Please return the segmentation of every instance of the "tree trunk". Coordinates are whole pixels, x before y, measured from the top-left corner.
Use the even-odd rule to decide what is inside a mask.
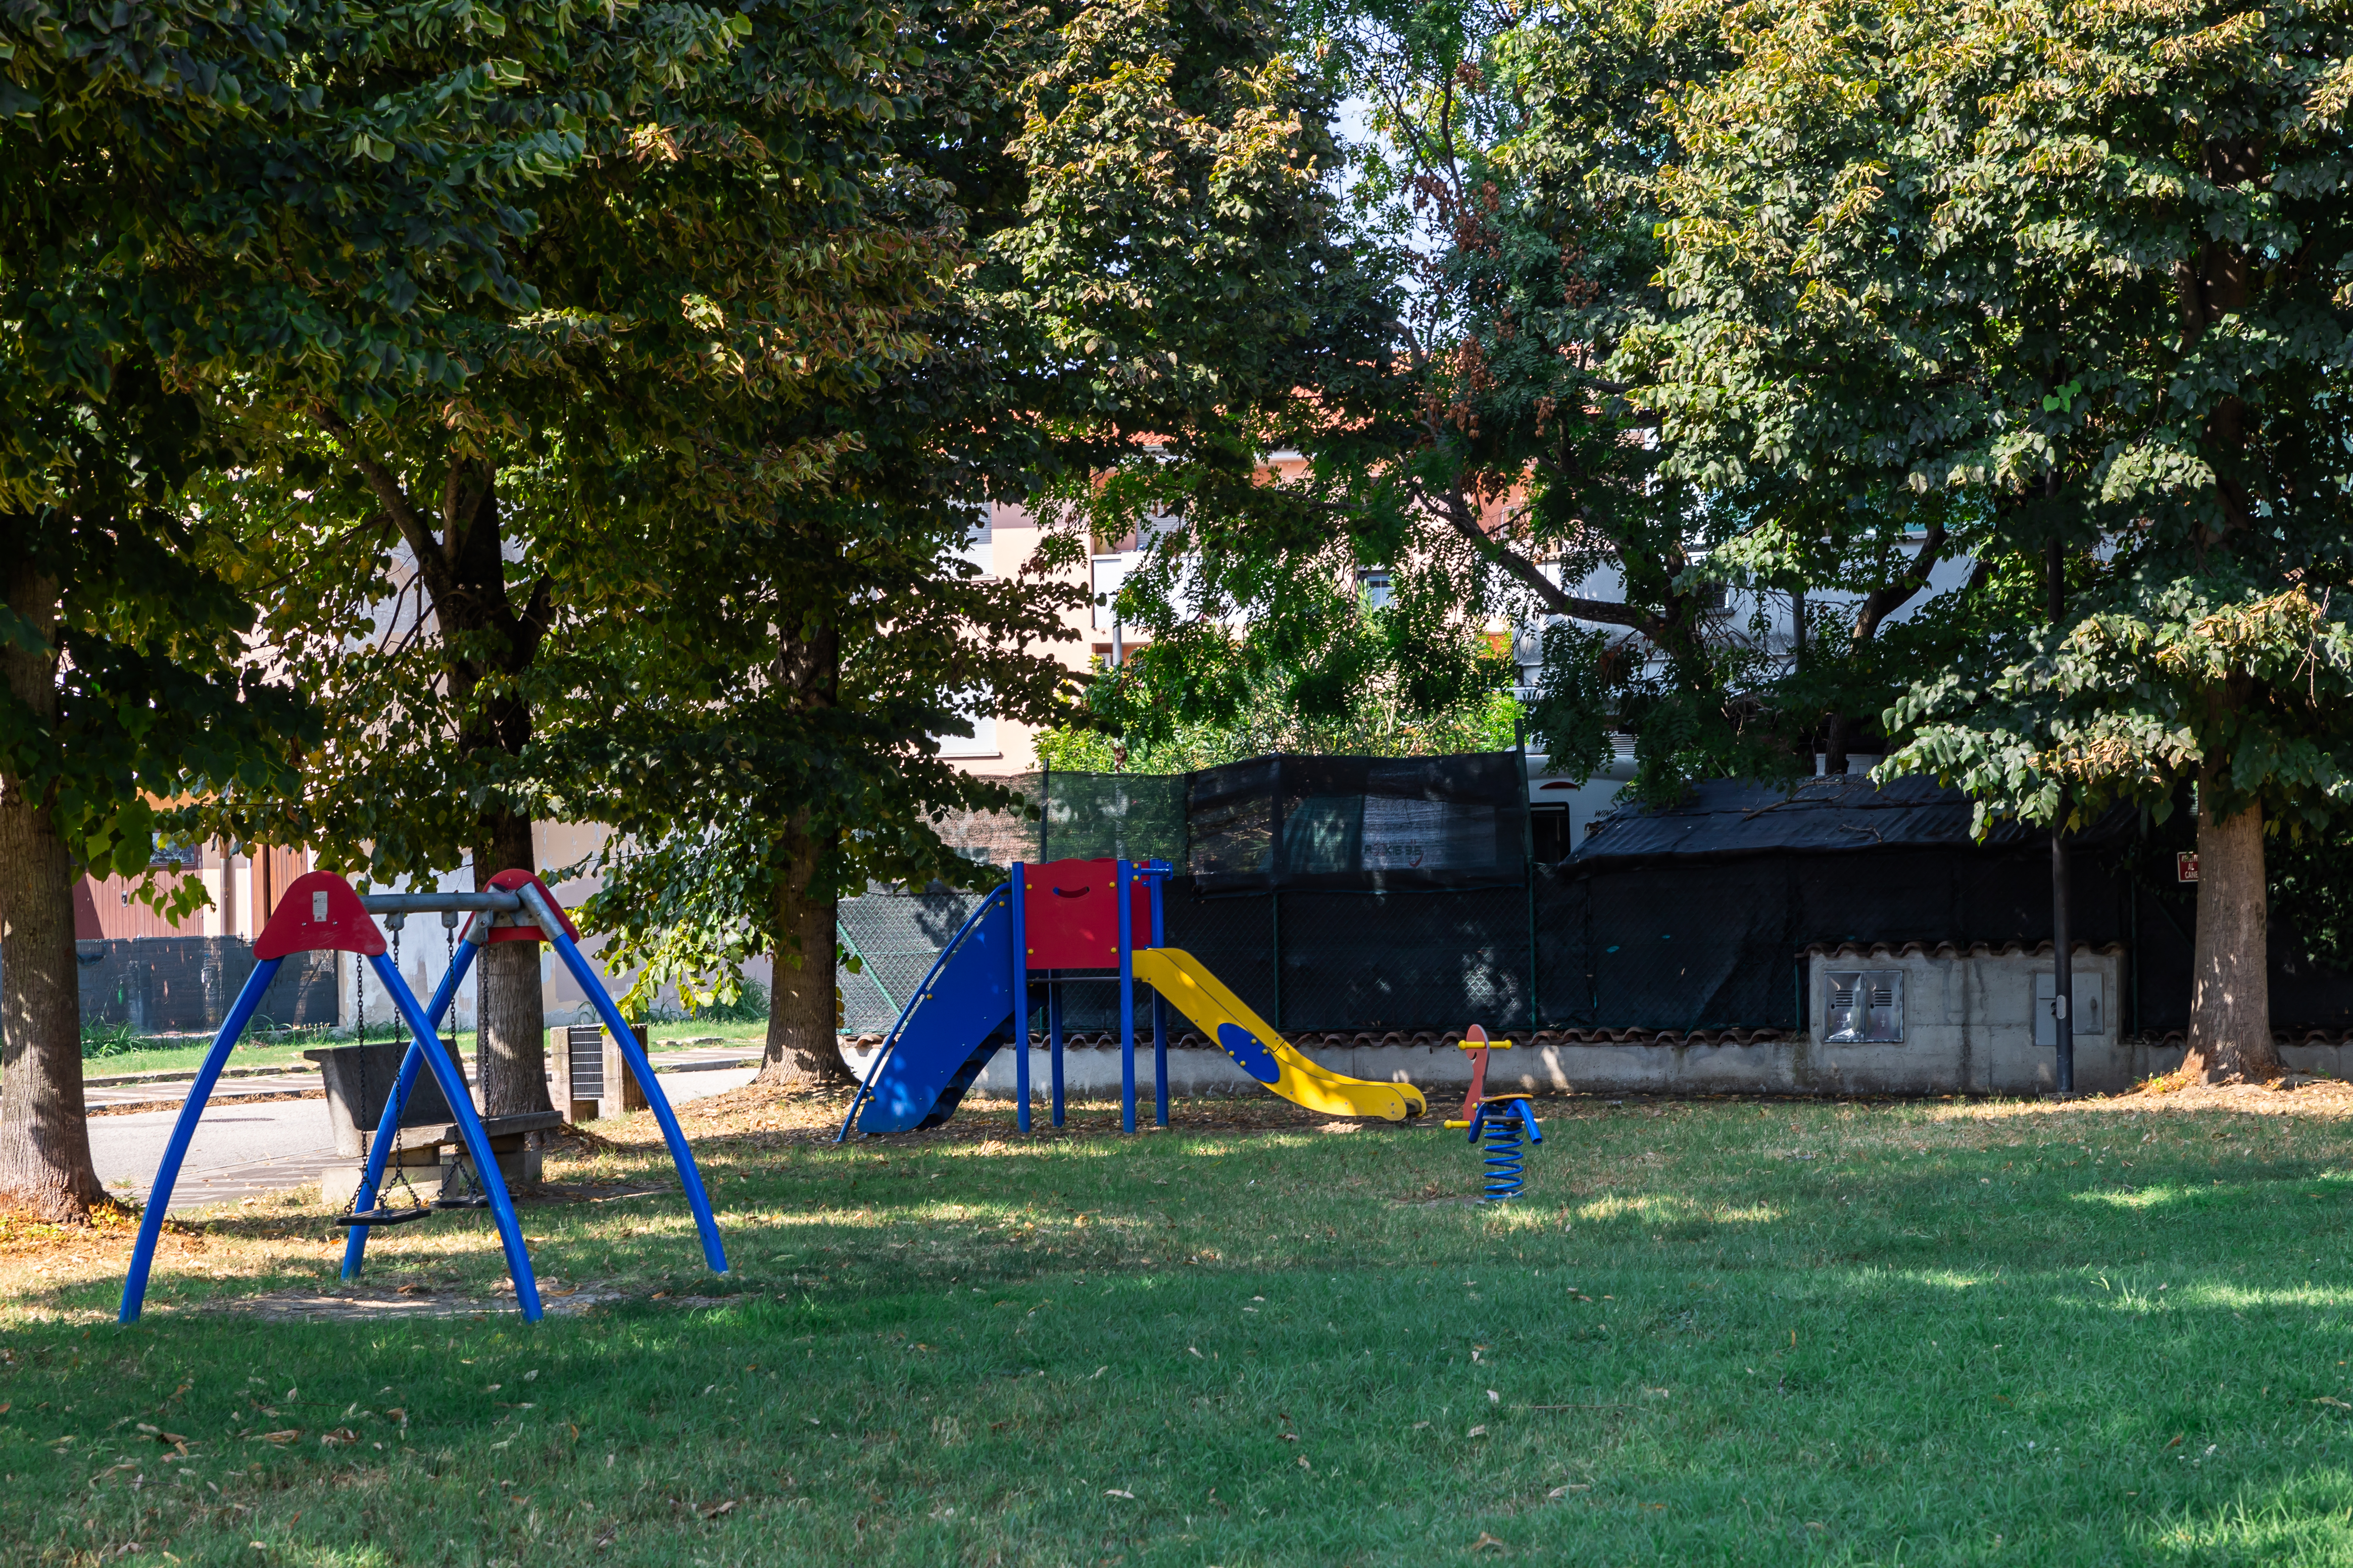
[[[2219,822],[2201,798],[2198,837],[2199,873],[2192,1000],[2185,1074],[2203,1082],[2270,1081],[2284,1069],[2273,1039],[2268,1011],[2267,891],[2260,806],[2252,806]]]
[[[1850,761],[1849,752],[1852,721],[1847,714],[1840,712],[1831,715],[1825,743],[1823,772],[1829,775],[1843,775],[1849,772]]]
[[[818,846],[802,832],[799,821],[786,834],[789,869],[778,889],[770,1013],[759,1082],[793,1088],[856,1083],[840,1053],[834,1009],[837,900],[830,893],[812,897],[808,888],[818,870]]]
[[[49,1221],[76,1221],[109,1201],[92,1163],[83,1097],[78,969],[73,924],[75,868],[42,802],[28,797],[20,777],[0,772],[0,1210]],[[54,724],[58,710],[55,653],[30,653],[13,642],[0,645],[0,660],[10,691],[47,724]],[[55,648],[58,585],[21,562],[11,567],[5,585],[8,606]]]
[[[553,1109],[546,1080],[545,1017],[541,974],[543,945],[535,942],[494,942],[487,945],[477,962],[479,985],[477,1066],[484,1114],[493,1116],[543,1112]],[[485,890],[494,874],[508,868],[537,869],[529,818],[501,816],[483,819],[483,846],[474,851],[475,888]]]

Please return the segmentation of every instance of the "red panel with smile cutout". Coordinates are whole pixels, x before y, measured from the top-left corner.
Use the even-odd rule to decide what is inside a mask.
[[[1025,867],[1024,933],[1029,969],[1116,969],[1118,963],[1118,931],[1115,859],[1062,859]],[[1150,890],[1145,878],[1135,876],[1131,882],[1132,941],[1138,948],[1151,945]]]

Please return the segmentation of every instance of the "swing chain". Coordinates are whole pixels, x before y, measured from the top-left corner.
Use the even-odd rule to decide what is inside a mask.
[[[385,1201],[388,1187],[396,1187],[408,1200],[396,1213],[402,1217],[419,1216],[430,1212],[430,1207],[409,1182],[405,1161],[401,1118],[395,1118],[387,1163],[388,1182],[380,1185],[368,1214],[377,1223],[396,1212]],[[361,1111],[364,1116],[372,1098],[372,1075],[365,1035],[364,999],[366,966],[359,966],[358,1002],[355,1009],[360,1053],[358,1059]],[[400,963],[400,938],[406,917],[396,912],[387,916],[385,921],[392,931],[391,956],[396,972]],[[371,1223],[361,1219],[356,1187],[352,1201],[339,1217],[347,1222]],[[405,1018],[396,1000],[394,1010],[396,1017],[395,1044],[406,1043]],[[397,1090],[397,1074],[388,1089],[387,1099]]]

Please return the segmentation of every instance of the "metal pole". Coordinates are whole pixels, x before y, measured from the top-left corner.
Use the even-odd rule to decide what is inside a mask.
[[[1523,822],[1524,879],[1526,892],[1527,1026],[1532,1037],[1538,1027],[1537,996],[1538,956],[1535,872],[1531,816],[1532,780],[1529,773],[1525,735],[1519,716],[1514,714],[1515,746],[1518,753],[1521,793],[1520,813]]]
[[[1059,980],[1050,972],[1047,983],[1047,1006],[1050,1067],[1050,1123],[1057,1128],[1064,1126],[1065,1115],[1063,1039],[1061,996]]]
[[[2064,837],[2070,795],[2063,784],[2052,826],[2052,885],[2053,906],[2054,994],[2053,1013],[2057,1090],[2062,1097],[2073,1094],[2072,949],[2070,921],[2070,865]],[[2062,541],[2054,535],[2049,543],[2046,565],[2049,616],[2055,637],[2063,615],[2065,552]],[[2055,495],[2055,474],[2046,480],[2046,493]]]
[[[258,963],[246,981],[190,1086],[146,1198],[119,1310],[119,1321],[127,1324],[138,1320],[155,1247],[175,1182],[204,1107],[236,1043],[250,1021],[267,989],[282,966],[283,959],[267,959]]]
[[[1283,998],[1282,990],[1283,966],[1280,906],[1280,888],[1270,889],[1270,911],[1272,960],[1272,1003],[1271,1022],[1278,1034],[1283,1030]]]
[[[2063,1096],[2073,1094],[2073,1047],[2072,993],[2072,946],[2069,910],[2071,886],[2069,855],[2064,839],[2065,797],[2063,794],[2060,815],[2053,821],[2052,836],[2052,871],[2054,930],[2054,992],[2053,1013],[2058,1093]]]
[[[1012,1026],[1015,1058],[1017,1129],[1027,1134],[1031,1129],[1029,1057],[1030,1031],[1029,960],[1025,923],[1025,867],[1018,860],[1010,867],[1009,888],[1010,952],[1013,1012]]]
[[[1118,977],[1122,1057],[1122,1102],[1123,1131],[1133,1134],[1136,1130],[1136,1083],[1134,1028],[1134,929],[1132,904],[1133,863],[1124,858],[1115,861],[1115,890],[1117,904]]]
[[[698,1228],[708,1267],[715,1273],[728,1273],[728,1263],[705,1188],[688,1143],[634,1029],[622,1017],[606,987],[567,934],[559,915],[535,884],[527,884],[519,890],[548,945],[553,948],[612,1035],[629,1071],[636,1076],[660,1128]]]
[[[1155,1125],[1164,1128],[1169,1126],[1169,1092],[1168,1053],[1170,1023],[1167,1002],[1155,986],[1153,1002],[1155,1085]],[[1150,945],[1155,949],[1165,945],[1164,890],[1168,868],[1165,863],[1155,864],[1150,879]]]
[[[386,955],[371,954],[367,961],[409,1026],[413,1037],[412,1049],[434,1075],[459,1131],[463,1146],[474,1163],[477,1185],[489,1203],[517,1295],[519,1311],[527,1321],[538,1321],[542,1316],[542,1306],[528,1250],[508,1191],[460,1068],[438,1044],[437,1026],[427,1015]],[[431,1050],[414,1051],[415,1040],[429,1038],[437,1042]],[[560,941],[562,928],[553,928]]]
[[[513,913],[523,908],[519,894],[492,889],[485,891],[446,891],[370,894],[361,895],[361,904],[370,914],[401,914],[450,911],[484,911]]]

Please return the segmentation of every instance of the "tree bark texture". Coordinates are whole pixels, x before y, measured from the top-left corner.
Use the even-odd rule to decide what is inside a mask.
[[[837,895],[820,878],[828,847],[812,830],[807,812],[801,812],[784,829],[785,874],[779,880],[770,948],[773,958],[771,1008],[759,1081],[780,1085],[848,1084],[856,1082],[841,1055],[835,1022]],[[807,636],[780,637],[775,668],[776,686],[804,710],[829,709],[838,703],[840,660],[839,631],[827,626]]]
[[[1841,711],[1831,713],[1826,733],[1823,773],[1830,775],[1843,775],[1849,772],[1851,739],[1852,725],[1850,716]]]
[[[2267,890],[2260,807],[2253,806],[2218,821],[2209,805],[2201,804],[2198,835],[2199,873],[2192,1002],[2185,1075],[2205,1082],[2268,1081],[2281,1076],[2283,1066],[2272,1036],[2268,1005]]]
[[[86,1123],[72,899],[77,870],[43,801],[28,797],[21,778],[0,772],[0,1210],[47,1221],[76,1221],[109,1201],[94,1168]],[[49,724],[58,714],[55,653],[31,653],[12,643],[0,646],[0,662],[12,694]],[[9,608],[36,627],[53,650],[56,645],[58,585],[21,562],[9,567],[5,588]]]
[[[508,588],[495,467],[480,458],[452,461],[438,501],[421,503],[390,468],[367,456],[354,438],[355,464],[412,552],[443,638],[463,636],[467,654],[449,647],[444,659],[451,693],[466,716],[455,748],[470,761],[521,756],[532,739],[533,715],[519,684],[533,665],[551,618],[551,582],[543,575],[518,609]],[[545,1081],[545,1020],[538,947],[522,943],[492,943],[479,959],[478,1068],[485,1115],[527,1114],[553,1109]],[[492,808],[482,813],[474,858],[478,890],[500,869],[536,869],[529,819]]]
[[[542,978],[543,944],[535,942],[490,942],[476,962],[479,979],[477,1070],[486,1116],[535,1113],[554,1109],[546,1081],[545,1020]],[[498,872],[511,868],[537,871],[530,819],[518,816],[485,817],[483,844],[474,851],[475,889],[484,890]]]
[[[786,838],[791,870],[778,887],[770,1011],[759,1082],[782,1086],[809,1087],[856,1082],[841,1055],[835,1020],[837,899],[828,891],[810,892],[818,864],[818,847],[796,824]]]

